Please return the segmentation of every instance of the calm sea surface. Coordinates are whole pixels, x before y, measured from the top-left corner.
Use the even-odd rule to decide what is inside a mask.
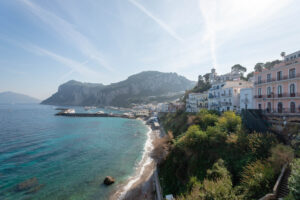
[[[124,183],[129,176],[133,174],[137,163],[140,161],[147,136],[148,129],[141,121],[135,120],[116,118],[73,118],[53,116],[57,111],[53,106],[35,105],[0,105],[0,200],[37,199],[45,200],[49,199],[62,200],[108,199],[109,195],[116,190],[119,183]],[[102,185],[103,179],[108,175],[115,177],[117,182],[113,185],[109,187]],[[18,189],[18,184],[30,179],[33,180],[32,186],[28,186],[28,188]],[[76,108],[76,111],[83,111],[83,108]]]

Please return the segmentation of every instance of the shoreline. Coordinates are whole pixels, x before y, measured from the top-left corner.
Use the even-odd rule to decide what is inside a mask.
[[[112,195],[110,199],[112,200],[141,199],[141,198],[146,199],[153,199],[154,195],[153,194],[153,175],[156,168],[156,161],[150,156],[153,152],[154,148],[154,144],[155,140],[159,138],[160,136],[157,131],[152,130],[151,126],[147,125],[145,120],[141,120],[148,127],[147,138],[145,144],[143,153],[142,158],[138,164],[133,175],[128,178],[124,184],[122,184],[118,187],[116,192]]]

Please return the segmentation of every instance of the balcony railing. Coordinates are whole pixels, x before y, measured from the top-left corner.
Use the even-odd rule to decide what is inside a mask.
[[[224,106],[232,106],[232,103],[230,102],[221,102],[221,105]]]
[[[231,97],[233,95],[231,94],[224,94],[224,93],[220,95],[223,97]]]
[[[273,98],[281,98],[296,97],[300,97],[300,93],[281,93],[283,94],[279,94],[263,95],[255,95],[254,98],[270,98],[268,99]]]
[[[264,80],[260,80],[255,82],[255,85],[263,84],[264,83],[268,83],[272,82],[285,80],[297,78],[300,78],[300,73],[296,74],[285,75],[277,78],[272,78]]]
[[[297,113],[299,114],[300,112],[300,108],[280,108],[282,109],[278,108],[280,109],[267,109],[263,110],[262,109],[263,113],[276,114],[280,114]]]

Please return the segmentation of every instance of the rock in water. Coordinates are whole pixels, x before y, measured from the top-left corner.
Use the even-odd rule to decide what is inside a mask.
[[[113,177],[109,176],[107,176],[104,180],[103,184],[104,183],[106,185],[110,185],[114,183],[115,181],[115,179]]]
[[[20,192],[22,191],[29,190],[37,186],[38,185],[38,181],[36,177],[32,177],[34,178],[31,178],[20,183],[16,186],[16,191]]]

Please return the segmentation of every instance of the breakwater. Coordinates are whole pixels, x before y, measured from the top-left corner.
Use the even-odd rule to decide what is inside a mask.
[[[122,114],[110,113],[70,113],[60,112],[54,115],[58,116],[75,117],[114,117],[123,118],[134,119],[137,117]]]

